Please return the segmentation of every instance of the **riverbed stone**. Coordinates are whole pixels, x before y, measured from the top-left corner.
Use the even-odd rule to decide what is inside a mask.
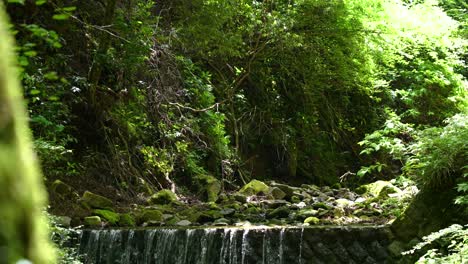
[[[232,223],[231,222],[229,219],[223,218],[218,218],[220,219],[216,219],[213,223],[213,225],[218,226],[226,226]]]
[[[277,208],[267,213],[267,218],[271,218],[269,219],[276,218],[285,218],[289,216],[290,210],[287,206],[283,206],[278,208]]]
[[[221,215],[226,216],[232,216],[235,212],[236,210],[232,208],[224,208],[226,209],[222,209],[220,212]]]
[[[291,186],[284,184],[277,183],[275,182],[270,183],[271,187],[276,187],[280,189],[286,194],[286,198],[290,198],[293,194],[295,190],[295,188]]]
[[[271,189],[270,187],[269,193],[275,200],[279,200],[284,198],[286,195],[286,193],[279,188],[277,187],[272,187]]]
[[[266,208],[271,209],[275,209],[282,206],[290,205],[290,203],[285,200],[265,200],[260,203]]]
[[[109,199],[103,196],[98,195],[88,191],[85,191],[81,199],[82,203],[85,207],[96,209],[112,209],[113,207],[113,202]]]
[[[174,203],[177,202],[177,198],[176,194],[172,192],[173,191],[166,189],[164,189],[159,191],[150,197],[147,202],[151,205],[157,204],[161,205]]]
[[[353,206],[355,202],[342,198],[339,199],[335,200],[336,206],[342,208],[348,208]]]
[[[191,224],[193,223],[188,220],[182,220],[176,223],[177,226],[188,226],[193,225]]]
[[[311,216],[317,216],[319,214],[318,210],[317,210],[310,208],[306,208],[308,209],[303,209],[299,210],[296,214],[296,218],[299,219],[304,219]]]
[[[245,195],[249,195],[267,194],[269,190],[269,186],[264,183],[264,182],[257,180],[252,180],[241,188],[238,192]]]

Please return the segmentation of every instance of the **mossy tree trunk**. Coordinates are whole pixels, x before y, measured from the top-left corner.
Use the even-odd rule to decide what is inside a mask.
[[[31,136],[27,126],[27,117],[20,88],[17,71],[15,67],[13,43],[12,37],[9,35],[7,19],[2,1],[0,3],[0,264],[7,263],[15,263],[21,259],[26,259],[36,264],[54,263],[54,256],[52,248],[47,239],[47,228],[44,217],[41,211],[45,208],[46,196],[41,180],[41,176],[37,161],[32,150]]]

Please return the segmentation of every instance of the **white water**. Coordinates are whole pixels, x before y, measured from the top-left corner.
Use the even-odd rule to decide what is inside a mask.
[[[277,264],[302,263],[300,262],[286,262],[284,258],[286,253],[285,237],[286,229],[273,229],[265,227],[256,227],[254,228],[232,228],[218,229],[214,228],[200,229],[162,229],[140,230],[90,230],[82,238],[80,252],[85,254],[87,259],[84,263],[109,264],[113,263],[128,264],[140,263],[169,264],[205,264],[209,263],[224,264],[248,264],[252,263]],[[295,240],[288,239],[289,247],[302,250],[302,230],[299,237],[299,229],[295,229]],[[300,260],[302,253],[298,251]]]

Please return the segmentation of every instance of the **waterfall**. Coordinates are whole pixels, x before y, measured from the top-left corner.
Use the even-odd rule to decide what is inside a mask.
[[[282,228],[256,227],[242,228],[229,227],[231,228],[206,228],[170,229],[166,228],[129,230],[121,229],[97,230],[83,230],[79,250],[84,257],[84,263],[103,264],[203,264],[291,264],[314,263],[349,263],[358,262],[375,263],[388,257],[386,250],[389,235],[381,228],[368,229],[356,228],[298,228],[294,227]]]

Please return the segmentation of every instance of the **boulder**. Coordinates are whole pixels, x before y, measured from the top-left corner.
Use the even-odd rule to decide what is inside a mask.
[[[327,210],[331,209],[333,207],[323,202],[317,202],[319,203],[315,203],[311,206],[316,209],[321,208]]]
[[[148,223],[153,222],[151,223],[161,222],[162,220],[162,215],[163,215],[161,211],[153,209],[143,209],[140,213],[138,217],[140,223]]]
[[[113,205],[112,201],[107,198],[93,193],[88,191],[85,191],[81,199],[82,203],[87,207],[95,209],[112,209]]]
[[[284,200],[263,200],[265,201],[261,201],[261,204],[265,206],[266,208],[270,209],[274,209],[282,206],[289,205],[290,205],[290,203]]]
[[[342,198],[339,199],[335,200],[336,206],[342,208],[348,208],[353,206],[355,202]]]
[[[101,217],[101,219],[103,219],[110,224],[114,226],[118,223],[120,219],[120,215],[117,213],[113,212],[109,210],[101,209],[97,209],[93,211],[94,214]]]
[[[233,194],[233,197],[235,201],[242,203],[246,203],[247,201],[247,196],[244,194],[240,193],[237,193]]]
[[[299,188],[295,188],[291,186],[274,182],[272,182],[271,185],[271,187],[276,187],[280,189],[285,193],[287,198],[291,197],[296,189],[300,189]]]
[[[218,226],[227,226],[231,224],[231,221],[225,218],[218,218],[220,219],[216,219],[213,224],[213,225]]]
[[[176,224],[182,220],[176,216],[171,217],[173,218],[166,219],[166,221],[167,219],[166,224],[170,226],[173,226],[178,225]]]
[[[210,175],[200,175],[195,179],[199,188],[201,192],[205,197],[204,197],[207,202],[215,202],[218,200],[218,196],[221,190],[221,182],[217,179],[214,177]]]
[[[272,187],[271,189],[270,187],[269,193],[275,200],[279,200],[283,199],[286,195],[287,194],[280,189],[281,188],[276,187]]]
[[[176,223],[177,226],[188,226],[193,225],[191,224],[193,223],[188,220],[182,220]]]
[[[65,197],[67,197],[73,195],[74,191],[72,187],[60,180],[55,180],[50,187],[50,189],[51,193]]]
[[[271,219],[274,218],[287,218],[289,215],[290,211],[289,207],[285,206],[283,206],[278,208],[277,208],[267,213],[267,218]]]
[[[164,189],[159,191],[150,197],[147,202],[152,205],[155,204],[159,204],[161,205],[174,203],[178,201],[177,198],[176,194],[172,192],[173,191],[166,189]]]
[[[241,188],[239,191],[239,193],[250,196],[250,195],[267,194],[269,190],[269,187],[264,182],[257,180],[252,180]]]
[[[222,209],[220,212],[221,215],[226,216],[231,216],[235,213],[235,209],[231,208],[224,208],[226,209]]]
[[[305,219],[311,216],[317,216],[319,214],[318,210],[313,209],[309,208],[310,209],[302,209],[297,212],[296,217],[296,218],[301,219]]]
[[[388,196],[388,194],[392,193],[401,192],[401,190],[388,181],[384,181],[380,180],[375,182],[360,186],[356,190],[357,193],[366,196],[371,196],[375,197],[384,198]]]
[[[101,218],[98,216],[89,216],[84,218],[84,222],[85,226],[90,227],[101,227],[102,225]]]

